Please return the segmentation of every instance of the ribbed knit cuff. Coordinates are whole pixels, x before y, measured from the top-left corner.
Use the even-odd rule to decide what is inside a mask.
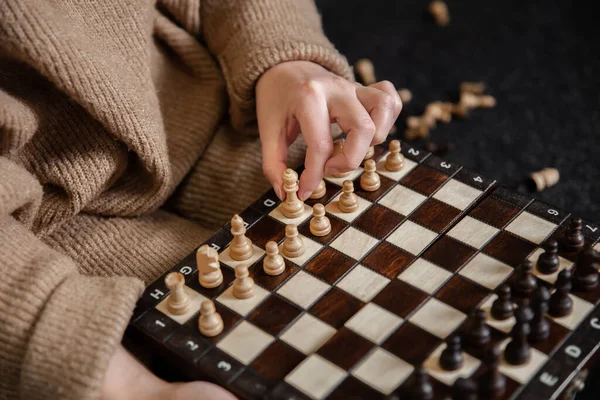
[[[37,398],[85,400],[97,399],[109,361],[120,342],[136,302],[143,289],[142,281],[132,278],[101,278],[73,275],[62,282],[48,300],[42,314],[36,324],[29,343],[21,374],[20,397],[33,400]]]

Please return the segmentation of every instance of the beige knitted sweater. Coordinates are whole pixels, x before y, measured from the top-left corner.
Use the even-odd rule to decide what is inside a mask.
[[[196,247],[208,234],[267,187],[262,177],[259,141],[256,137],[254,85],[263,72],[273,65],[290,60],[309,60],[350,79],[351,69],[323,34],[317,10],[310,0],[162,0],[155,4],[149,0],[78,1],[74,0],[1,0],[0,5],[0,319],[0,399],[96,399],[108,362],[121,338],[142,287]]]

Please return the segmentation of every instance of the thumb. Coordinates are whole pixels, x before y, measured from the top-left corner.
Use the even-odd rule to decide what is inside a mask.
[[[280,200],[284,200],[284,196],[282,176],[287,167],[286,165],[287,153],[287,141],[284,134],[278,134],[283,131],[275,126],[268,126],[261,131],[262,163],[263,173],[272,186],[276,194]]]

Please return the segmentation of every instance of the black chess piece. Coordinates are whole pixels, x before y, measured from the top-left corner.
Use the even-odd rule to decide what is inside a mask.
[[[558,277],[555,283],[555,292],[551,295],[549,303],[549,314],[553,317],[563,317],[568,315],[572,312],[573,302],[569,295],[571,288],[571,273],[569,270],[565,269],[558,274]]]
[[[558,255],[558,244],[555,239],[551,239],[544,245],[545,252],[540,255],[537,262],[537,268],[540,273],[545,274],[549,274],[553,273],[557,271],[560,263]]]
[[[578,217],[572,217],[570,221],[569,226],[562,239],[562,246],[565,252],[575,252],[579,251],[584,247],[585,239],[581,231],[582,229],[582,220]]]
[[[582,291],[593,291],[598,285],[599,280],[598,265],[600,262],[600,254],[592,248],[588,248],[578,254],[574,267],[573,278],[573,285],[575,290]]]
[[[513,290],[515,294],[522,297],[526,297],[530,296],[532,292],[536,289],[537,285],[537,281],[535,277],[532,273],[533,269],[533,265],[531,261],[526,259],[518,268],[517,275],[513,285]]]
[[[491,333],[490,329],[486,322],[486,314],[485,310],[481,309],[477,309],[474,313],[471,327],[468,333],[468,339],[471,344],[478,347],[482,347],[486,345],[490,341]]]
[[[478,400],[478,387],[476,383],[473,379],[459,377],[454,383],[452,387],[452,400]]]
[[[533,294],[532,299],[532,306],[534,313],[534,317],[530,324],[530,328],[529,341],[541,341],[549,337],[550,331],[550,324],[545,314],[548,312],[548,303],[550,299],[550,292],[544,285],[540,285]]]
[[[482,361],[486,368],[485,372],[480,376],[478,387],[482,399],[493,399],[501,397],[504,394],[506,385],[506,378],[499,372],[500,362],[500,349],[496,346],[492,346],[485,354]]]
[[[528,336],[531,330],[528,320],[528,310],[529,306],[523,305],[516,310],[515,314],[516,322],[511,332],[511,340],[507,345],[504,352],[504,358],[509,364],[516,365],[522,365],[527,363],[531,357],[531,349],[528,342]]]
[[[493,303],[491,309],[491,314],[494,319],[499,320],[506,320],[514,315],[514,306],[511,299],[511,290],[509,286],[505,284],[500,286],[497,293],[498,297]]]
[[[461,341],[460,336],[456,335],[449,336],[446,342],[447,346],[440,355],[439,361],[441,368],[447,371],[454,371],[462,367],[463,363],[463,359]]]
[[[414,377],[414,381],[410,388],[409,394],[409,398],[415,400],[428,400],[433,399],[434,393],[432,384],[430,383],[429,376],[425,369],[421,365],[416,369]]]

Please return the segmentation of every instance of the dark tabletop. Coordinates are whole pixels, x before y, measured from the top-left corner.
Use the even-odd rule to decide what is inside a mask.
[[[413,92],[413,101],[405,107],[398,121],[399,132],[403,132],[405,116],[421,114],[426,104],[436,100],[457,101],[460,81],[486,81],[489,93],[496,97],[498,105],[490,110],[475,110],[467,120],[453,120],[449,125],[440,125],[431,132],[434,141],[450,140],[455,148],[443,157],[516,189],[530,173],[545,167],[557,167],[561,174],[560,183],[536,195],[540,199],[595,222],[600,222],[600,49],[596,15],[582,3],[566,1],[538,1],[506,0],[500,1],[462,0],[448,1],[451,17],[450,25],[442,27],[436,25],[426,11],[428,2],[416,0],[317,0],[326,33],[351,63],[362,57],[370,58],[375,65],[377,78],[391,80],[398,88],[407,87]]]

